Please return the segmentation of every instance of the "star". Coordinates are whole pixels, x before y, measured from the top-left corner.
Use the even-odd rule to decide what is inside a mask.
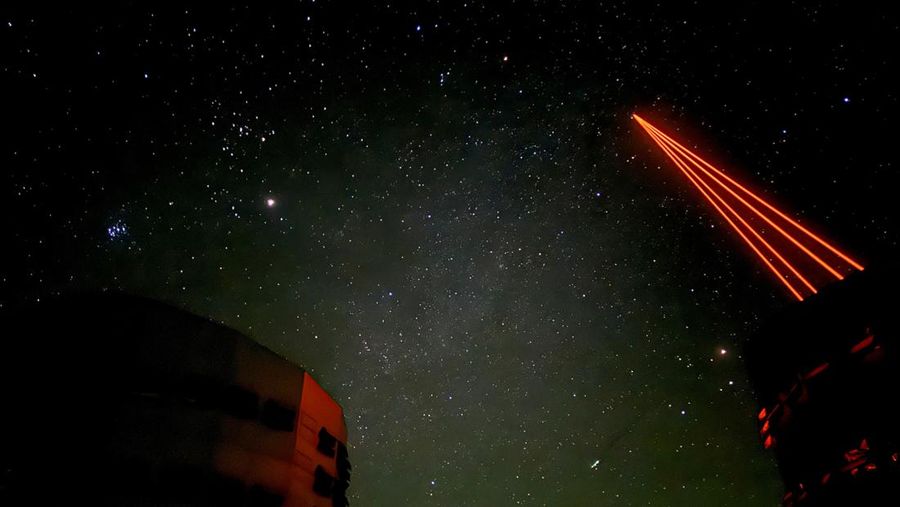
[[[691,140],[701,156],[736,153],[733,170],[779,184],[779,200],[825,217],[834,240],[895,247],[900,241],[890,208],[890,143],[866,142],[871,131],[889,131],[892,94],[882,93],[889,80],[867,80],[860,62],[898,63],[900,55],[852,22],[837,40],[824,30],[770,31],[765,17],[723,13],[715,24],[697,11],[579,9],[534,5],[526,22],[488,1],[428,9],[368,2],[345,14],[315,1],[283,2],[266,10],[248,2],[223,16],[175,7],[71,12],[71,25],[96,37],[66,38],[48,13],[0,19],[8,43],[0,48],[15,99],[3,110],[6,122],[15,125],[0,152],[7,210],[17,214],[5,236],[15,258],[0,270],[0,309],[59,292],[116,289],[170,301],[249,333],[312,374],[345,410],[351,459],[361,472],[349,492],[372,504],[473,505],[486,498],[510,505],[550,505],[590,498],[617,504],[729,503],[737,489],[757,498],[777,498],[784,488],[770,460],[756,460],[755,431],[722,431],[747,426],[744,407],[755,402],[739,345],[786,300],[751,272],[753,256],[737,251],[715,213],[653,141],[632,129],[631,111]],[[705,449],[685,444],[683,468],[654,467],[660,450],[701,434],[715,435],[734,457],[710,470]],[[718,35],[717,26],[738,26],[744,32],[769,34],[773,47],[808,49],[765,52]],[[477,474],[486,454],[498,463],[487,482]],[[824,65],[791,65],[792,59],[819,55]],[[429,458],[393,474],[410,453]],[[96,72],[49,72],[97,64]],[[840,173],[851,164],[862,178],[842,178]],[[791,80],[769,70],[792,67]]]
[[[112,225],[107,228],[107,236],[109,240],[116,240],[124,238],[128,233],[128,228],[126,224],[122,222],[118,221]]]

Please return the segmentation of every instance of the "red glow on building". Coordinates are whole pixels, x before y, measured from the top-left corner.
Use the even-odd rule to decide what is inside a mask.
[[[873,343],[874,339],[874,335],[869,335],[864,339],[856,344],[851,348],[851,353],[856,353],[868,347]]]
[[[697,153],[639,116],[632,117],[666,157],[665,166],[672,165],[717,213],[728,227],[799,304],[793,304],[760,327],[746,345],[745,358],[760,408],[756,414],[761,443],[776,459],[785,486],[784,507],[832,507],[848,505],[897,505],[900,500],[898,452],[900,418],[893,395],[900,389],[900,333],[895,311],[900,300],[893,294],[900,280],[900,266],[894,260],[867,268],[774,205],[756,189],[700,157]]]
[[[804,379],[808,380],[811,379],[825,371],[829,367],[829,363],[823,363],[805,375]]]

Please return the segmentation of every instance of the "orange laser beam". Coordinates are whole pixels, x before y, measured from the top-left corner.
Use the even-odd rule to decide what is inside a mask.
[[[697,181],[703,185],[709,193],[716,197],[720,204],[724,206],[750,233],[776,258],[813,293],[817,293],[817,289],[788,261],[773,247],[736,211],[713,189],[694,171],[688,168]],[[655,135],[651,132],[650,135]]]
[[[750,247],[754,252],[798,300],[802,301],[804,298],[793,286],[774,266],[768,259],[746,235],[741,229],[716,202],[714,199],[709,196],[702,186],[696,182],[690,172],[679,158],[674,155],[667,146],[658,139],[652,131],[647,130],[656,143],[660,146],[685,175],[697,188],[701,193],[725,219],[728,223]]]
[[[731,208],[725,204],[721,197],[713,191],[688,168],[684,161],[681,160],[652,133],[648,131],[648,133],[676,164],[689,179],[741,237],[764,262],[767,266],[798,300],[803,300],[802,296],[785,277],[757,247],[722,209],[715,202],[698,182],[703,183],[706,188],[736,216],[756,237],[780,258],[773,248],[769,245]],[[788,263],[782,259],[785,264]],[[788,264],[791,269],[793,267]]]
[[[711,169],[736,186],[783,219],[820,244],[858,270],[864,270],[863,266],[848,256],[826,241],[802,226],[800,223],[786,215],[763,199],[741,185],[728,176],[724,172],[710,164],[691,151],[672,140],[675,144],[689,156]],[[660,131],[651,125],[650,127],[657,131]],[[668,140],[672,139],[662,133]]]
[[[706,174],[727,191],[755,213],[762,218],[784,236],[828,271],[840,281],[844,277],[834,269],[834,268],[812,252],[804,245],[745,200],[738,195],[730,188],[694,160],[689,158],[688,160],[695,166]],[[648,124],[649,128],[661,136],[671,146],[672,146],[684,155],[692,157],[707,165],[709,164],[688,150],[657,129]],[[729,179],[744,191],[756,197],[755,194]],[[721,175],[721,171],[717,170]]]
[[[679,151],[686,155],[696,165],[702,164],[722,177],[743,192],[792,225],[837,256],[858,270],[864,270],[863,266],[821,238],[804,227],[795,220],[789,217],[717,168],[713,166],[691,151],[678,143],[670,137],[644,120],[639,115],[632,115],[646,130],[650,129],[660,134],[664,139],[668,141]],[[772,226],[839,279],[844,278],[827,264],[816,256],[780,227],[775,224],[767,217],[747,202],[707,170],[699,167],[719,184]]]

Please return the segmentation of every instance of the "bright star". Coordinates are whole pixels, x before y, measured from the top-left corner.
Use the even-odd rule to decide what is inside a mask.
[[[111,226],[107,228],[107,235],[110,240],[115,240],[120,239],[124,237],[128,234],[128,230],[127,225],[122,222],[117,222]]]

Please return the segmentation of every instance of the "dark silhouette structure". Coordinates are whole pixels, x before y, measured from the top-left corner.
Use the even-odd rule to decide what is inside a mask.
[[[95,295],[40,304],[5,317],[0,362],[0,505],[205,505],[327,507],[348,505],[345,493],[350,481],[346,428],[342,408],[305,372],[247,337],[224,326],[156,301],[121,295]]]
[[[750,340],[746,350],[748,368],[761,405],[758,415],[760,437],[764,446],[775,453],[787,490],[782,501],[786,506],[899,505],[900,500],[898,452],[900,448],[900,413],[897,409],[897,397],[900,384],[900,343],[898,329],[900,306],[895,290],[900,277],[896,266],[877,266],[855,273],[796,304],[769,322]]]
[[[894,401],[900,379],[900,345],[898,341],[898,300],[895,290],[900,280],[896,267],[885,265],[867,268],[750,189],[635,113],[633,118],[782,285],[799,301],[760,330],[749,342],[746,352],[747,365],[761,405],[758,415],[760,435],[764,446],[775,453],[787,490],[783,499],[784,505],[900,505],[895,481],[899,480],[900,420]]]

